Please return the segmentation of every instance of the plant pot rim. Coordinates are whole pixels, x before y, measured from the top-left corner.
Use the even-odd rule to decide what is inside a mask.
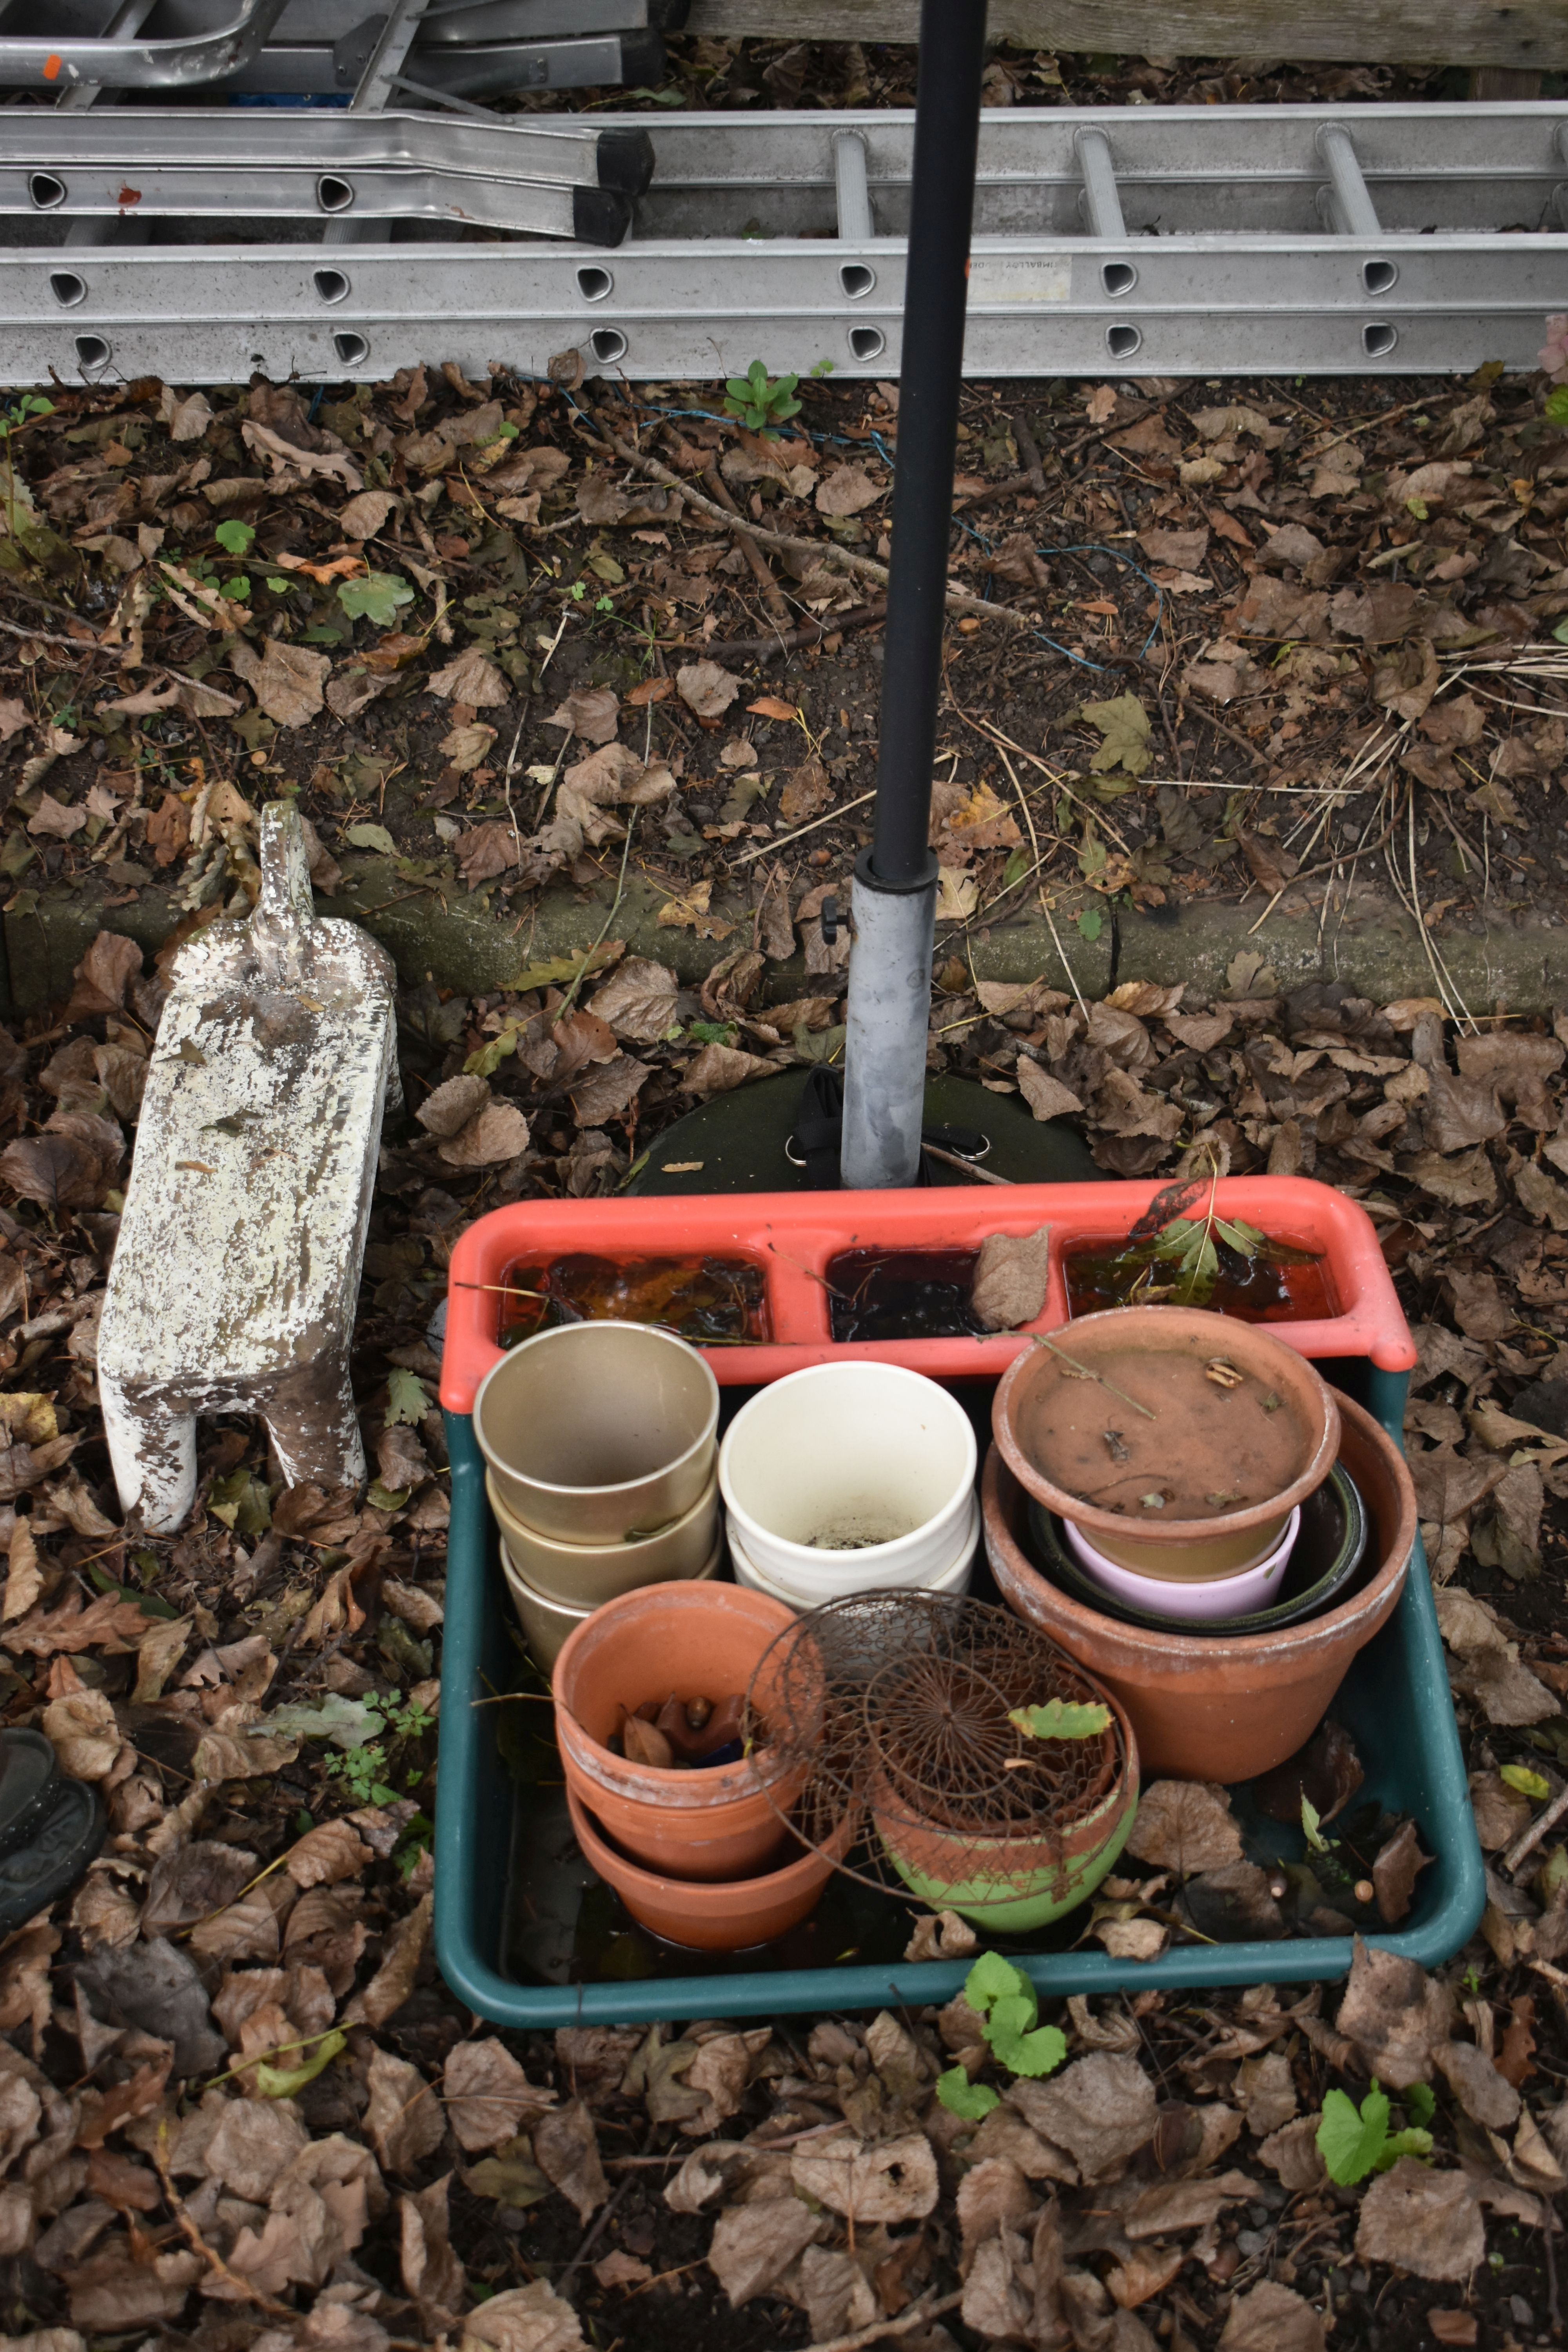
[[[727,1515],[740,1527],[749,1557],[754,1560],[755,1544],[749,1539],[754,1528],[764,1542],[807,1575],[833,1573],[825,1563],[851,1559],[868,1573],[918,1544],[931,1528],[953,1517],[964,1494],[973,1495],[979,1462],[978,1444],[969,1417],[949,1389],[926,1374],[898,1364],[855,1359],[804,1367],[762,1387],[733,1417],[719,1450],[718,1476]],[[887,1540],[840,1553],[794,1540],[763,1526],[734,1493],[731,1474],[731,1456],[737,1435],[750,1415],[764,1411],[782,1392],[828,1381],[841,1385],[847,1378],[863,1380],[869,1376],[889,1380],[916,1393],[934,1394],[931,1410],[949,1412],[966,1448],[964,1468],[948,1502],[918,1526]],[[823,1592],[820,1601],[839,1597],[836,1592]]]
[[[476,1440],[490,1470],[563,1503],[589,1498],[610,1501],[632,1494],[682,1469],[715,1440],[720,1410],[719,1383],[703,1353],[668,1328],[605,1318],[536,1332],[504,1352],[489,1368],[479,1383],[472,1404],[472,1425]],[[484,1433],[483,1412],[488,1391],[500,1376],[528,1351],[569,1338],[583,1345],[583,1335],[598,1333],[623,1336],[629,1332],[642,1334],[663,1344],[676,1346],[700,1368],[710,1391],[708,1413],[701,1433],[678,1456],[633,1478],[608,1484],[564,1485],[537,1477],[497,1458]]]
[[[988,1553],[996,1545],[1015,1556],[1005,1564],[1009,1574],[1023,1573],[1050,1592],[1055,1622],[1095,1644],[1095,1673],[1115,1672],[1106,1660],[1113,1655],[1146,1670],[1163,1667],[1167,1679],[1178,1683],[1201,1675],[1204,1668],[1259,1666],[1275,1656],[1303,1658],[1317,1651],[1333,1652],[1357,1623],[1372,1615],[1380,1621],[1396,1599],[1409,1568],[1418,1528],[1415,1492],[1402,1454],[1377,1421],[1352,1400],[1339,1399],[1342,1422],[1395,1473],[1401,1505],[1395,1537],[1380,1566],[1358,1591],[1326,1613],[1287,1626],[1243,1634],[1183,1634],[1141,1627],[1088,1608],[1039,1574],[1012,1530],[1012,1522],[1025,1508],[1026,1492],[996,1445],[989,1451],[982,1475],[982,1497]],[[1362,1489],[1376,1542],[1373,1500]],[[1070,1648],[1065,1633],[1054,1634]]]
[[[1210,1309],[1160,1305],[1113,1307],[1074,1319],[1062,1328],[1063,1353],[1086,1333],[1098,1337],[1110,1323],[1125,1332],[1131,1318],[1152,1337],[1163,1336],[1171,1345],[1150,1352],[1184,1353],[1183,1340],[1211,1341],[1217,1332],[1226,1336],[1213,1349],[1241,1359],[1258,1353],[1272,1360],[1291,1389],[1314,1395],[1320,1408],[1318,1434],[1305,1467],[1288,1486],[1265,1500],[1202,1519],[1134,1521],[1128,1514],[1108,1511],[1058,1486],[1027,1457],[1011,1425],[1014,1402],[1043,1352],[1033,1345],[1018,1353],[998,1383],[991,1412],[994,1440],[1016,1483],[1057,1515],[1092,1533],[1126,1536],[1134,1529],[1140,1541],[1166,1546],[1199,1545],[1260,1527],[1284,1516],[1321,1483],[1338,1454],[1339,1402],[1314,1366],[1269,1327],[1245,1323]]]
[[[1140,1785],[1138,1750],[1132,1723],[1121,1700],[1076,1659],[1070,1661],[1079,1675],[1090,1685],[1099,1700],[1110,1707],[1113,1720],[1100,1738],[1112,1743],[1113,1756],[1108,1785],[1100,1785],[1083,1811],[1057,1827],[1056,1834],[1060,1845],[1090,1831],[1106,1812],[1138,1796]],[[1048,1832],[1034,1830],[1015,1834],[971,1834],[924,1813],[878,1811],[878,1790],[888,1786],[887,1767],[878,1761],[867,1799],[868,1815],[875,1826],[880,1818],[935,1842],[961,1843],[974,1854],[1000,1853],[1003,1849],[1038,1850],[1047,1845]],[[889,1789],[889,1796],[898,1802],[897,1791]]]
[[[752,1805],[789,1771],[782,1757],[772,1770],[763,1768],[767,1747],[731,1764],[700,1769],[683,1769],[635,1763],[603,1746],[573,1713],[563,1687],[595,1645],[614,1630],[613,1618],[655,1608],[735,1614],[752,1620],[762,1639],[759,1660],[780,1633],[799,1621],[786,1604],[736,1586],[688,1579],[637,1588],[593,1610],[564,1643],[551,1677],[559,1738],[584,1773],[626,1801],[685,1814]]]

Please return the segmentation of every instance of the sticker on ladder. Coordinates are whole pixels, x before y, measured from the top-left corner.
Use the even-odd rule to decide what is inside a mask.
[[[1032,255],[1016,257],[984,255],[972,257],[968,285],[969,302],[973,305],[990,303],[1033,304],[1064,302],[1071,299],[1071,260]]]

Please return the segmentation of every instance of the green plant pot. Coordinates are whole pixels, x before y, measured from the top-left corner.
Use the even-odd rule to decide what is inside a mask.
[[[1107,1874],[1125,1844],[1136,1814],[1139,1788],[1138,1754],[1131,1722],[1114,1695],[1095,1684],[1094,1691],[1112,1710],[1113,1725],[1103,1736],[1117,1759],[1107,1788],[1103,1781],[1078,1817],[1068,1821],[1055,1836],[986,1837],[965,1832],[960,1822],[913,1817],[907,1799],[897,1799],[881,1772],[873,1782],[868,1801],[871,1824],[887,1857],[909,1890],[935,1910],[952,1909],[982,1927],[1012,1933],[1042,1927],[1082,1904]]]

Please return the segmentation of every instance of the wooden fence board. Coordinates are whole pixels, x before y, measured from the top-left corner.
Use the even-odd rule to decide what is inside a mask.
[[[1279,0],[1164,0],[1156,11],[1144,0],[991,0],[992,35],[1027,47],[1081,53],[1306,59],[1559,69],[1568,66],[1568,0],[1521,0],[1510,6],[1479,6],[1475,0],[1317,0],[1304,11],[1288,8]],[[700,34],[834,40],[911,41],[918,23],[918,0],[694,0],[689,28]]]

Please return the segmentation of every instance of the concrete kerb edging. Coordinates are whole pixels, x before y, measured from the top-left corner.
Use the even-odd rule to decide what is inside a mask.
[[[964,933],[938,924],[937,955],[963,950],[979,979],[1073,984],[1092,1001],[1121,981],[1185,982],[1195,995],[1225,993],[1229,964],[1244,950],[1262,955],[1282,991],[1314,980],[1336,981],[1377,1002],[1436,992],[1432,969],[1413,919],[1392,901],[1365,898],[1345,921],[1277,910],[1257,931],[1258,904],[1213,899],[1170,905],[1151,914],[1104,908],[1098,939],[1083,940],[1075,928],[1076,899],[1056,906],[1057,930],[1071,965],[1070,974],[1039,910]],[[480,898],[410,884],[389,859],[356,864],[352,887],[317,910],[358,921],[392,953],[404,985],[426,979],[469,995],[510,985],[523,967],[591,948],[603,928],[610,896],[548,889],[523,916],[493,914]],[[152,885],[132,903],[106,904],[111,891],[71,888],[3,919],[10,995],[0,1014],[22,1017],[69,997],[74,970],[100,928],[132,937],[150,954],[165,940],[184,915],[175,888]],[[1445,967],[1472,1012],[1551,1013],[1568,1000],[1568,929],[1545,915],[1497,913],[1484,929],[1446,926],[1438,939]],[[717,942],[657,922],[666,893],[635,878],[629,882],[613,929],[630,952],[663,961],[696,985],[720,959],[751,942],[751,908],[742,903],[715,907],[735,928]],[[780,1003],[811,992],[800,955],[768,967],[767,997]]]

